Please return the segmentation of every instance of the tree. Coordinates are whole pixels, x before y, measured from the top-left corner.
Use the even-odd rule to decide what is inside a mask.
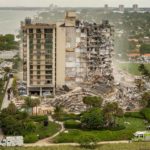
[[[15,78],[14,77],[12,85],[12,89],[14,96],[17,96],[18,94],[17,83],[17,79]]]
[[[8,112],[12,114],[16,114],[17,110],[17,108],[13,102],[11,102],[8,107],[7,110]]]
[[[36,116],[37,114],[37,108],[40,104],[40,99],[36,98],[37,99],[33,99],[32,102],[32,107],[36,107]]]
[[[141,54],[150,53],[150,44],[142,44],[140,48],[140,52]]]
[[[101,107],[103,100],[101,97],[93,96],[88,96],[83,98],[83,103],[87,105],[91,108],[92,107]]]
[[[144,77],[148,77],[146,78],[150,79],[150,73],[148,69],[146,68],[144,64],[140,64],[140,67],[139,65],[138,69]]]
[[[28,114],[29,113],[29,109],[32,108],[32,99],[29,95],[29,97],[25,97],[24,101],[25,101],[23,106],[26,110],[27,109]],[[33,110],[32,111],[33,113]]]
[[[92,109],[84,113],[81,118],[81,125],[83,128],[92,129],[97,129],[102,128],[104,124],[104,120],[102,110],[98,108],[92,108]]]
[[[37,107],[40,103],[40,99],[36,98],[37,99],[34,99],[29,96],[30,97],[25,97],[24,101],[25,100],[24,106],[22,106],[28,110],[30,107],[32,110],[32,115],[33,113],[33,108],[36,107],[36,115],[37,113]]]
[[[146,92],[142,95],[141,104],[144,108],[145,107],[150,107],[150,92]]]
[[[104,118],[105,123],[105,127],[115,127],[116,126],[116,122],[115,118],[119,113],[119,116],[122,116],[123,115],[123,111],[118,105],[118,103],[114,102],[111,103],[109,102],[105,104],[103,108]]]
[[[54,113],[53,117],[57,120],[59,120],[60,119],[62,114],[64,114],[63,106],[61,105],[57,105],[54,110]]]

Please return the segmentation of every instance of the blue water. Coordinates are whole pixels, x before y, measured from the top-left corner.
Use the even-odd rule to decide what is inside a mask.
[[[36,11],[31,11],[15,10],[0,10],[0,34],[18,34],[18,32],[20,28],[20,22],[24,20],[26,16],[27,17],[35,17],[33,16],[37,15],[38,12]]]

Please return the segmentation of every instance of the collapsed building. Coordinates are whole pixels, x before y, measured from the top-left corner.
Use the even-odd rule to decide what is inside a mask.
[[[113,28],[109,23],[108,21],[103,21],[102,24],[91,23],[83,21],[77,20],[75,20],[75,24],[71,27],[67,27],[66,32],[67,37],[66,44],[66,84],[69,86],[80,84],[80,83],[85,84],[90,84],[92,85],[98,82],[105,83],[103,84],[109,85],[113,85],[113,79],[114,81],[113,74],[112,66],[113,44]],[[68,25],[67,23],[66,26]]]
[[[104,100],[104,102],[111,101],[116,101],[125,109],[130,106],[130,108],[136,107],[137,103],[136,100],[140,98],[140,94],[137,88],[134,84],[131,87],[122,82],[122,80],[119,81],[119,85],[116,85],[115,78],[118,78],[117,74],[120,74],[117,72],[114,73],[114,69],[112,65],[112,58],[114,53],[113,36],[114,31],[114,27],[110,25],[108,21],[104,21],[100,24],[93,23],[76,19],[76,12],[67,12],[64,22],[51,23],[47,24],[43,23],[38,23],[32,22],[29,18],[24,21],[21,25],[23,36],[23,78],[27,83],[27,91],[28,95],[37,94],[43,96],[47,92],[54,96],[55,98],[42,102],[49,106],[53,106],[62,105],[66,109],[71,112],[77,113],[86,110],[86,107],[82,100],[86,96],[101,96]]]
[[[62,88],[64,85],[70,89],[73,89],[79,86],[86,88],[94,88],[100,91],[108,87],[112,88],[114,81],[112,65],[113,45],[113,33],[114,31],[113,26],[110,25],[108,21],[104,21],[100,24],[92,23],[85,21],[81,21],[77,19],[75,12],[66,12],[66,16],[64,22],[48,23],[50,24],[38,23],[33,22],[28,17],[21,25],[23,36],[23,77],[27,84],[27,94],[37,94],[42,96],[46,92],[48,92],[55,96],[57,89]]]

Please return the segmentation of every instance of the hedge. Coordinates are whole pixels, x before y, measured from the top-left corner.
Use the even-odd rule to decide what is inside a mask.
[[[64,122],[64,124],[65,128],[72,129],[79,129],[81,127],[81,123],[74,120],[68,120]]]
[[[44,115],[45,116],[33,116],[30,118],[36,122],[42,122],[46,120],[48,120],[48,116]]]
[[[141,114],[145,117],[144,118],[150,122],[150,108],[143,108],[145,109],[141,110]]]
[[[29,135],[25,135],[24,139],[24,143],[34,143],[38,141],[38,136],[35,134],[27,134]]]
[[[123,115],[126,117],[138,118],[143,119],[145,117],[139,112],[127,112]]]

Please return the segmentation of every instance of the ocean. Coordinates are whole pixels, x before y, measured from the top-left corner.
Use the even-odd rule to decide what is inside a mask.
[[[31,11],[27,10],[0,10],[0,34],[13,34],[17,35],[19,31],[20,27],[20,22],[24,20],[27,17],[33,17],[38,14],[38,11],[36,10]]]

